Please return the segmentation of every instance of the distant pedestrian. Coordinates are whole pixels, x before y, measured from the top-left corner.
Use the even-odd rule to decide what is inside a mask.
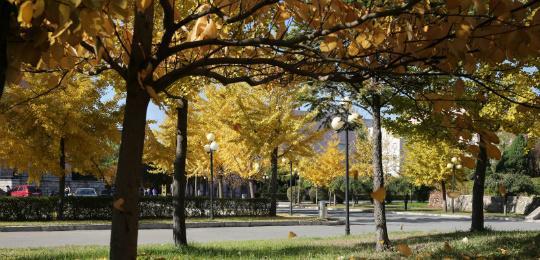
[[[154,187],[152,190],[152,194],[153,196],[157,196],[158,194],[158,190]]]
[[[7,185],[6,188],[6,194],[7,196],[11,196],[11,192],[12,192],[10,185]]]

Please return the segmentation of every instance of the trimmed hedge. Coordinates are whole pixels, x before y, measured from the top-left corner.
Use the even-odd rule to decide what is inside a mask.
[[[57,197],[28,197],[24,198],[6,197],[0,197],[0,221],[29,221],[54,220],[56,217],[56,210],[59,198]],[[112,198],[108,197],[66,197],[64,208],[64,219],[69,220],[106,220],[111,219],[112,213]],[[265,216],[269,215],[270,205],[270,199],[256,198],[258,199],[214,199],[214,216]],[[140,200],[140,219],[165,218],[172,218],[173,208],[173,202],[172,197],[142,197]],[[186,217],[206,217],[209,213],[210,203],[208,198],[198,197],[194,198],[186,198]]]

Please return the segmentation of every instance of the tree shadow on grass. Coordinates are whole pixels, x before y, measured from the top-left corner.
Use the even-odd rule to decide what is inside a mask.
[[[315,258],[334,259],[340,255],[347,259],[351,256],[364,257],[370,259],[397,258],[399,253],[392,250],[385,252],[374,252],[375,244],[370,237],[366,237],[354,238],[311,239],[278,240],[270,241],[248,241],[240,243],[236,247],[234,242],[217,244],[197,244],[179,249],[172,247],[155,248],[143,249],[139,259],[145,259],[145,255],[152,259],[157,256],[166,258],[215,259],[310,259]],[[481,256],[496,258],[506,258],[529,259],[540,256],[540,234],[536,232],[504,232],[488,231],[475,233],[465,232],[442,233],[428,235],[422,234],[414,235],[397,232],[391,234],[394,238],[391,245],[408,244],[416,256],[428,255],[428,259],[441,259],[448,256],[458,258]],[[449,241],[450,249],[444,247],[444,241]],[[470,241],[466,243],[461,241],[466,236]]]
[[[429,253],[430,257],[434,259],[441,259],[445,257],[452,257],[457,259],[483,257],[502,259],[510,258],[513,259],[531,259],[540,257],[540,233],[533,231],[517,231],[507,232],[496,231],[468,232],[465,231],[461,232],[443,233],[437,234],[412,236],[405,238],[392,240],[392,244],[396,245],[402,243],[408,244],[416,253]],[[462,242],[465,236],[469,242]],[[448,242],[449,247],[444,246],[444,242]]]

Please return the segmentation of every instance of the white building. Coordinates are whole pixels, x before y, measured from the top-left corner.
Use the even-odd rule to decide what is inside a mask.
[[[389,174],[393,176],[399,175],[402,165],[404,158],[404,150],[405,142],[403,138],[394,135],[388,131],[384,128],[382,128],[382,139],[383,171],[385,174]],[[350,130],[349,135],[349,143],[350,149],[354,149],[355,145],[356,137],[356,132]],[[321,144],[322,146],[326,146],[326,144],[332,137],[336,133],[332,130],[329,130],[325,135]],[[372,123],[372,119],[363,119],[366,126],[368,130],[368,136],[372,137],[371,136],[373,131]],[[344,150],[345,144],[345,133],[343,130],[340,134],[340,145]],[[367,157],[368,156],[372,156],[370,153]]]

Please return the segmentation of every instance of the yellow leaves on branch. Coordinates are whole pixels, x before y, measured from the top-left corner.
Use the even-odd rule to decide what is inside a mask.
[[[208,39],[213,39],[217,38],[218,31],[217,26],[214,20],[209,16],[211,15],[207,15],[201,17],[197,19],[193,28],[192,29],[188,38],[188,41],[198,41]],[[201,12],[211,7],[207,4],[202,6],[197,10]]]
[[[30,27],[34,11],[34,7],[33,6],[32,1],[26,1],[19,7],[19,11],[17,19],[18,19],[19,23],[21,23],[21,26],[26,27]]]
[[[338,39],[336,35],[330,35],[326,37],[325,37],[323,41],[321,42],[320,47],[321,51],[324,52],[330,52],[335,49],[338,45]]]

